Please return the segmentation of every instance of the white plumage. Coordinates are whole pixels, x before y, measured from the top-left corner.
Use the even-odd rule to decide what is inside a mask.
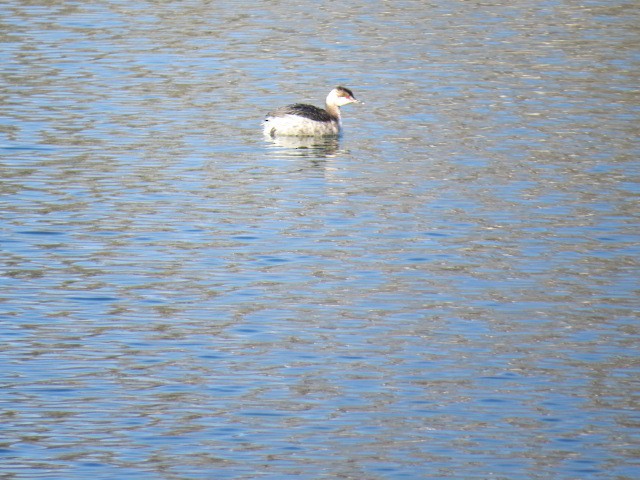
[[[326,108],[322,109],[309,104],[295,104],[282,107],[268,113],[263,124],[264,134],[271,137],[282,136],[335,136],[340,134],[342,127],[340,107],[352,103],[357,103],[352,91],[344,87],[335,87],[326,98]]]

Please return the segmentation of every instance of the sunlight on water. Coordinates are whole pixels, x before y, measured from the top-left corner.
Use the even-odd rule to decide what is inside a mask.
[[[227,2],[9,2],[0,7],[0,182],[2,270],[0,296],[2,434],[0,476],[10,479],[401,478],[634,478],[636,425],[638,245],[637,39],[640,9],[621,2],[365,2],[256,6]],[[364,104],[343,110],[344,137],[330,140],[264,140],[260,125],[265,112],[296,101],[321,105],[329,87],[346,84]]]

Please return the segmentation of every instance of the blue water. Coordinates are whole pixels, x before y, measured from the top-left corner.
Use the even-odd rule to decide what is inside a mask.
[[[432,2],[246,5],[233,2],[126,2],[31,4],[10,0],[0,7],[0,255],[0,477],[10,479],[152,479],[355,478],[359,479],[486,478],[631,479],[638,475],[638,181],[637,31],[640,9],[622,2]],[[261,137],[262,115],[278,105],[303,101],[318,104],[337,83],[349,87],[364,103],[343,108],[345,136],[323,142],[270,141]]]

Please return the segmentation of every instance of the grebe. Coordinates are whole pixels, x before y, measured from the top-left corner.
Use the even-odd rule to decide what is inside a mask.
[[[326,110],[307,104],[294,104],[279,108],[268,113],[264,122],[264,134],[271,137],[282,136],[332,136],[339,135],[342,127],[341,122],[340,107],[352,103],[358,103],[350,89],[338,86],[329,93],[326,99]]]

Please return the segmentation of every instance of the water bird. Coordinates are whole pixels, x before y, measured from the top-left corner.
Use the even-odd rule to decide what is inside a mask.
[[[278,108],[268,113],[263,124],[265,135],[273,138],[277,136],[336,136],[340,134],[342,127],[340,107],[352,103],[361,103],[355,97],[352,91],[346,87],[338,86],[331,91],[326,98],[324,110],[312,105],[298,103]]]

